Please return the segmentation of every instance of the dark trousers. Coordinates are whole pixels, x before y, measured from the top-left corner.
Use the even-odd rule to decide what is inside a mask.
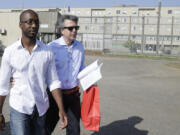
[[[63,102],[64,108],[67,114],[68,118],[68,125],[66,129],[66,135],[80,135],[80,94],[78,90],[77,92],[70,94],[63,94]],[[46,121],[47,135],[51,135],[51,134],[55,128],[57,123],[59,120],[59,111],[55,101],[50,91],[48,90],[47,90],[49,97],[50,104],[50,108],[48,109],[46,117]]]

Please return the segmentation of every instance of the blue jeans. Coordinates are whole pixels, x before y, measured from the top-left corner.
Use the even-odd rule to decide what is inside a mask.
[[[33,113],[30,115],[26,115],[28,114],[21,113],[12,108],[10,108],[10,123],[11,131],[11,135],[43,135],[47,134],[44,132],[46,131],[45,128],[45,123],[46,115],[44,115],[40,117],[39,116],[38,112],[36,107],[35,106]]]

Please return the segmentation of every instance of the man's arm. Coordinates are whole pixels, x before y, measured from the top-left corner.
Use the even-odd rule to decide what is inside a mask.
[[[62,124],[60,126],[61,130],[62,129],[66,127],[68,123],[67,116],[64,110],[62,96],[61,90],[59,89],[61,86],[61,82],[59,80],[56,69],[55,64],[55,60],[52,52],[51,51],[50,62],[48,68],[47,78],[45,79],[47,79],[47,83],[51,93],[52,93],[52,95],[54,98],[58,106],[59,110],[59,114],[61,121],[62,119]]]
[[[0,131],[3,130],[4,130],[5,126],[5,120],[3,115],[2,112],[3,105],[5,100],[6,96],[0,96]]]
[[[9,52],[5,49],[4,53],[2,57],[1,65],[0,76],[0,131],[3,130],[4,130],[5,125],[5,121],[4,117],[2,113],[3,106],[6,96],[9,92],[9,83],[11,75],[12,68],[11,67],[9,63]]]
[[[51,92],[56,102],[59,109],[59,116],[62,122],[61,126],[60,124],[60,129],[63,129],[67,126],[68,122],[67,116],[64,110],[62,97],[62,93],[60,89],[56,89],[52,91]]]

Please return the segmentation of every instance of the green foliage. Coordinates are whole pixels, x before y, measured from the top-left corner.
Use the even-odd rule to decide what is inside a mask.
[[[135,41],[130,40],[126,42],[123,44],[126,48],[132,48],[132,46],[136,44]]]

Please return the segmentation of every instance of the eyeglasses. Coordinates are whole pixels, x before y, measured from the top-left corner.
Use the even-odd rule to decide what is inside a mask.
[[[25,24],[31,25],[36,24],[34,25],[39,25],[39,20],[30,20],[26,21],[21,21],[21,23],[27,23]]]
[[[64,29],[67,29],[72,32],[74,28],[76,31],[79,30],[79,26],[72,26],[70,27],[64,27]]]

